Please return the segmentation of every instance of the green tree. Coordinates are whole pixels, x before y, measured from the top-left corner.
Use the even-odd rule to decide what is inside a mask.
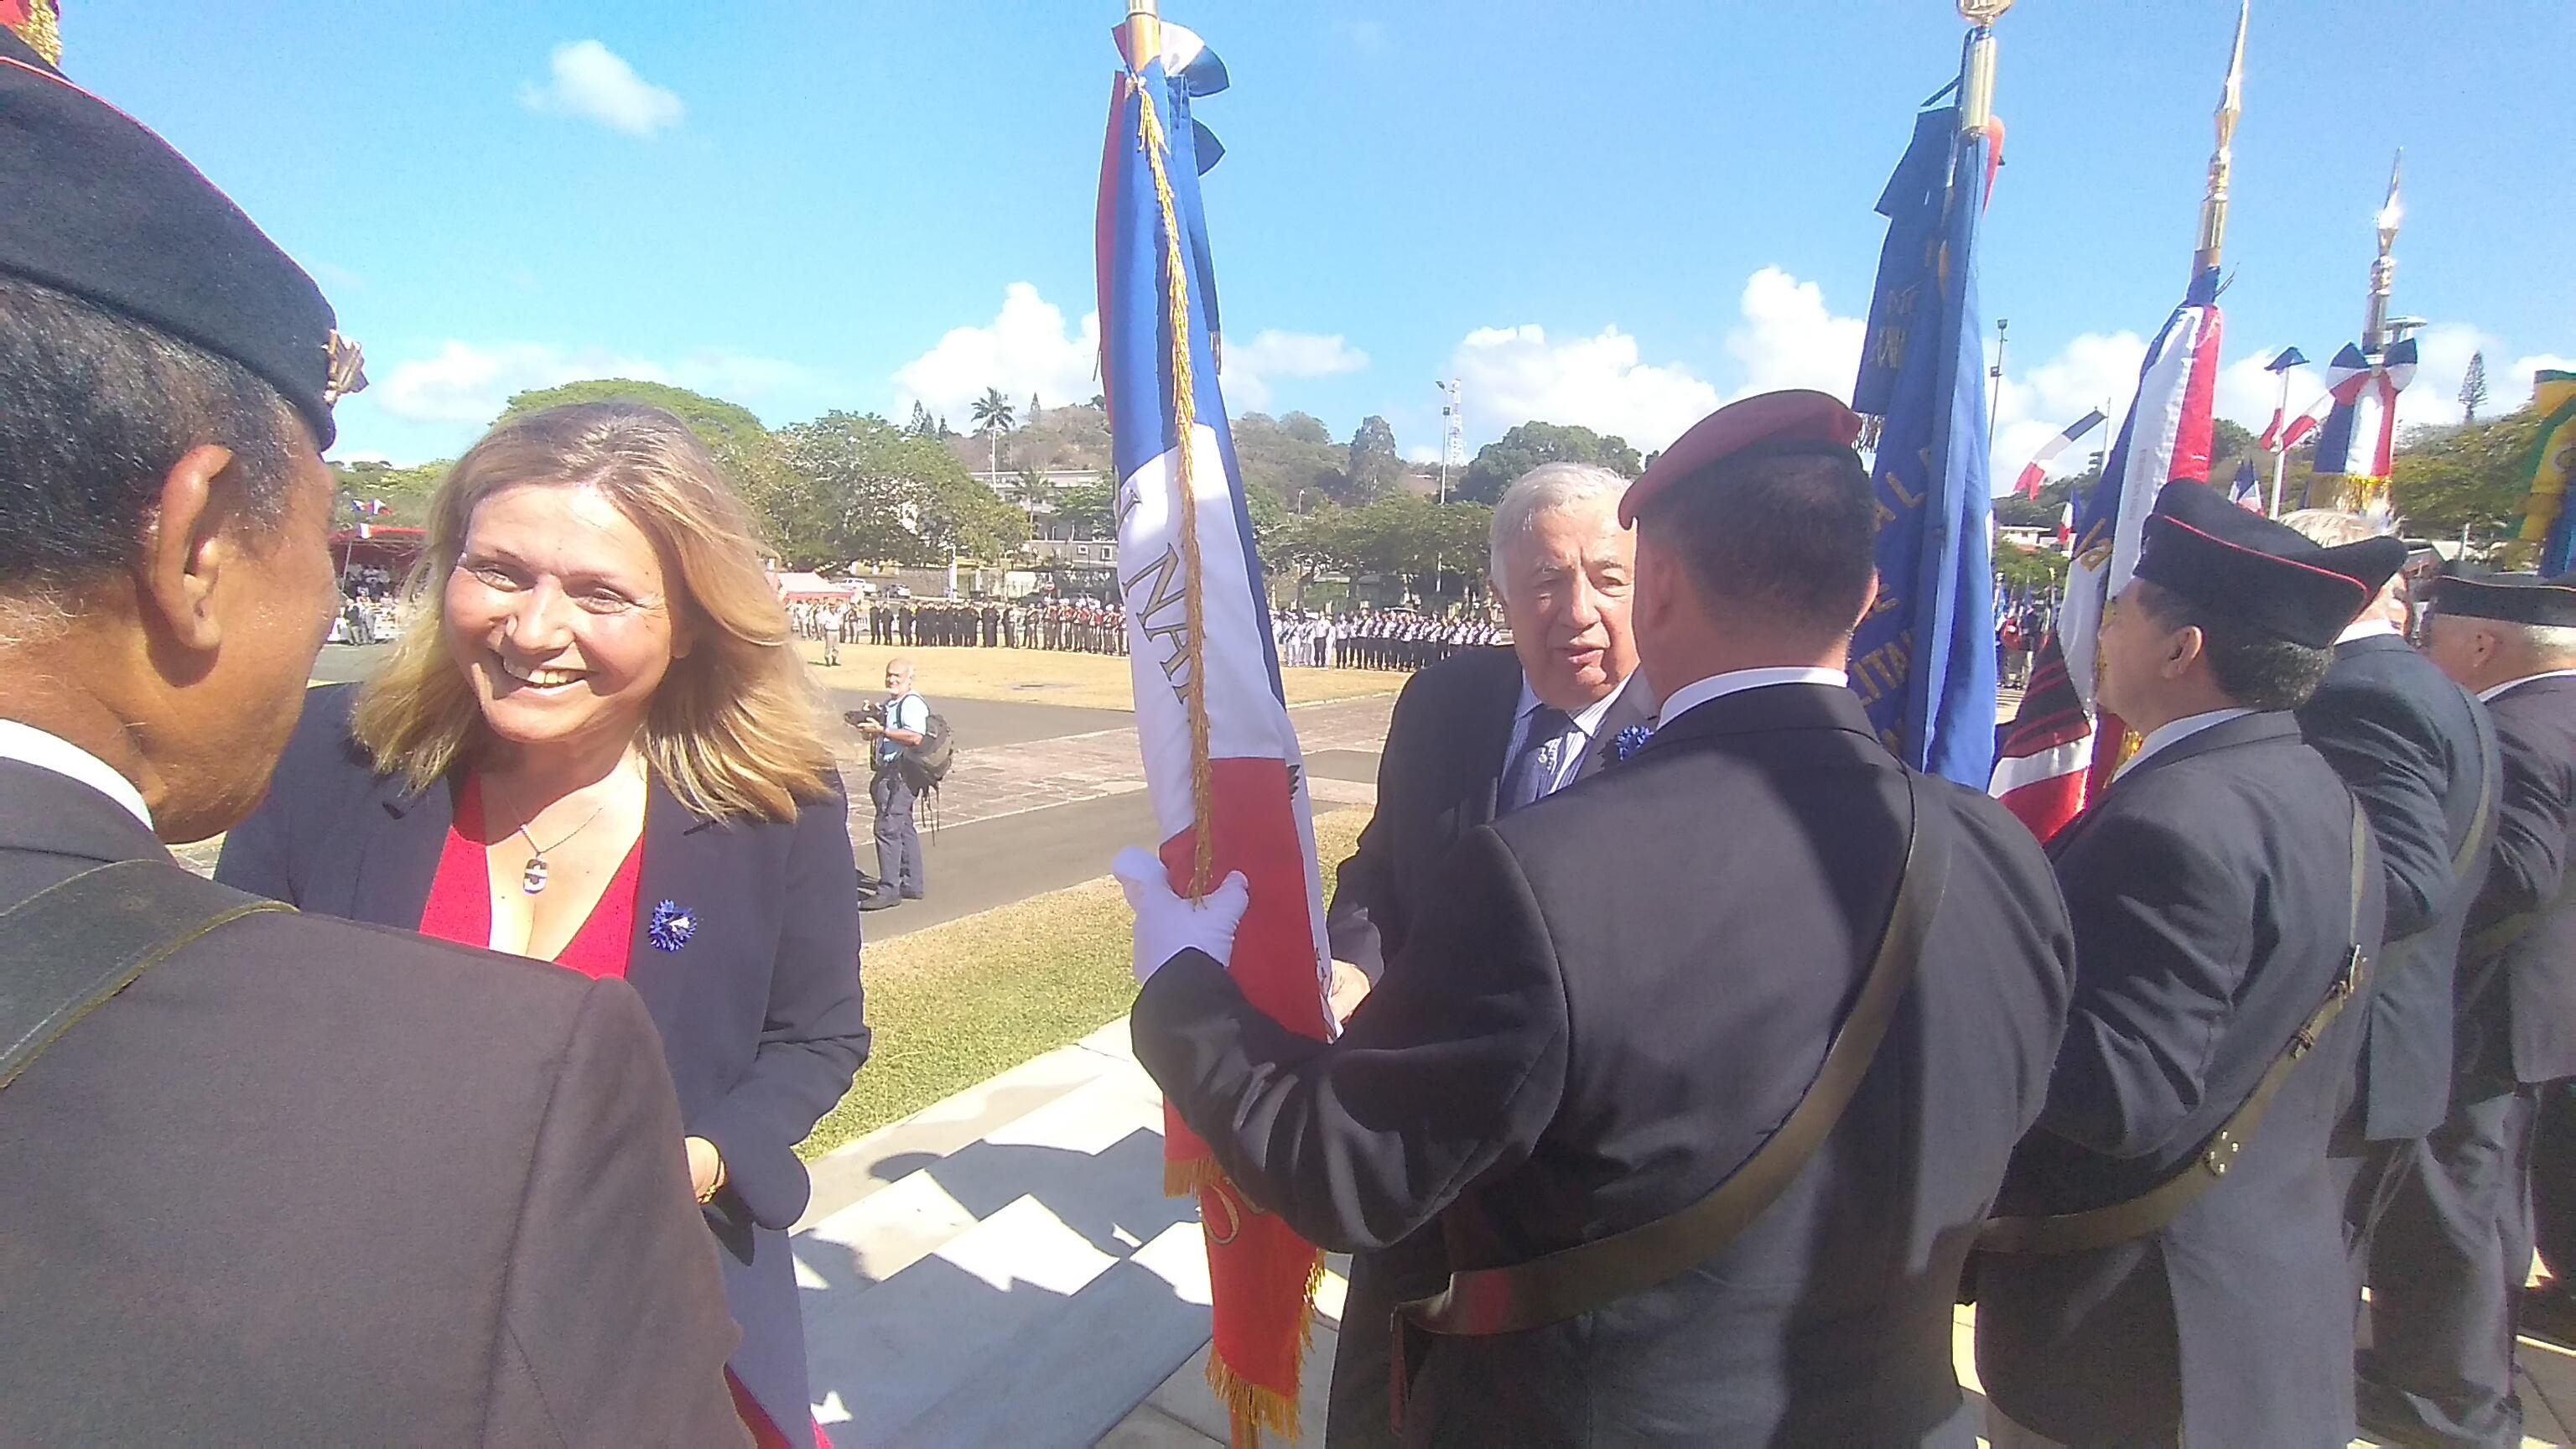
[[[1534,467],[1553,462],[1593,463],[1633,479],[1643,471],[1638,452],[1621,437],[1600,435],[1587,427],[1532,421],[1514,427],[1500,439],[1484,446],[1470,463],[1456,494],[1466,500],[1490,504],[1497,501],[1511,482]]]
[[[916,399],[905,431],[916,437],[935,438],[940,435],[939,427],[924,403]]]
[[[2089,491],[2099,478],[2098,472],[2090,472],[2045,482],[2035,496],[2025,497],[2016,493],[1993,499],[1993,515],[1998,526],[2054,528],[2061,522],[2065,505],[2074,497]]]
[[[1079,536],[1098,538],[1111,536],[1115,528],[1115,496],[1113,488],[1105,482],[1090,481],[1067,484],[1056,490],[1053,519],[1071,526]]]
[[[1345,471],[1347,498],[1362,504],[1401,489],[1407,470],[1392,429],[1382,416],[1372,415],[1363,419],[1351,437]]]
[[[803,481],[795,477],[774,437],[748,409],[734,403],[670,385],[631,379],[592,379],[518,393],[510,398],[497,422],[558,406],[603,401],[627,401],[660,408],[680,418],[708,447],[731,484],[762,527],[770,546],[787,553],[795,547],[786,530]]]
[[[1344,500],[1348,485],[1343,471],[1348,451],[1334,443],[1319,422],[1302,413],[1283,421],[1262,413],[1248,413],[1233,420],[1231,428],[1241,479],[1248,494],[1266,492],[1293,512],[1300,509],[1299,495],[1309,495],[1303,507],[1327,499]]]
[[[2395,506],[2411,532],[2421,536],[2456,536],[2466,527],[2473,540],[2508,538],[2518,531],[2528,496],[2531,463],[2542,418],[2536,407],[2529,407],[2479,423],[2411,429],[2400,441],[2392,467],[2391,488]]]
[[[836,411],[782,431],[785,455],[810,485],[800,500],[798,537],[812,543],[789,561],[803,566],[867,559],[927,565],[946,561],[952,548],[961,554],[997,561],[1027,538],[1027,517],[966,471],[950,451],[938,441],[914,437],[880,417]]]
[[[1998,541],[1993,558],[1994,571],[2005,585],[2022,590],[2044,589],[2061,583],[2067,574],[2071,560],[2053,550],[2025,548],[2008,541]]]
[[[444,460],[401,469],[379,461],[333,462],[329,464],[340,492],[333,522],[334,528],[350,526],[360,520],[349,507],[350,503],[376,499],[388,505],[387,513],[365,520],[376,525],[419,527],[426,525],[430,499],[452,465]]]
[[[2488,401],[2489,393],[2482,350],[2474,352],[2465,372],[2458,396],[2464,410],[2463,423],[2475,423],[2477,409]]]

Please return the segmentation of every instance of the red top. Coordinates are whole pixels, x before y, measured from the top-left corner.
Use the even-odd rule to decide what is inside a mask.
[[[468,775],[418,929],[430,937],[482,948],[489,944],[492,922],[487,848],[481,839],[484,827],[478,780]],[[594,978],[623,977],[628,964],[635,927],[642,845],[640,835],[586,920],[553,961]]]

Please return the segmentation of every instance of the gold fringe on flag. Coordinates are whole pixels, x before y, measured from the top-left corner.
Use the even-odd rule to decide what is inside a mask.
[[[0,0],[0,21],[5,21],[14,33],[49,64],[59,66],[62,55],[59,12],[59,0]]]

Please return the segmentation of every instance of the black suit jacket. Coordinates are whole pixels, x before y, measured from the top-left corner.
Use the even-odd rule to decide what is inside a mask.
[[[1186,952],[1148,980],[1132,1018],[1138,1056],[1248,1195],[1327,1248],[1381,1247],[1438,1218],[1458,1267],[1512,1264],[1668,1215],[1710,1192],[1766,1139],[1811,1082],[1894,900],[1907,809],[1904,778],[1847,688],[1785,684],[1714,699],[1667,724],[1638,758],[1467,834],[1428,892],[1402,955],[1338,1042],[1302,1040],[1249,1007],[1221,966]],[[1957,1269],[2019,1134],[2038,1112],[2070,989],[2072,940],[2042,853],[2024,828],[1983,795],[1926,779],[1925,806],[1949,814],[1954,838],[1947,896],[1883,1048],[1831,1140],[1753,1227],[1695,1271],[1569,1323],[1509,1337],[1436,1340],[1419,1372],[1408,1435],[1446,1443],[1972,1443],[1975,1427],[1952,1373],[1950,1339]]]
[[[2495,849],[2487,877],[2471,910],[2466,933],[2473,939],[2510,917],[2537,914],[2531,927],[2502,949],[2467,953],[2461,962],[2461,1090],[2469,1099],[2576,1075],[2576,891],[2569,890],[2568,873],[2576,858],[2576,678],[2533,679],[2508,689],[2490,702],[2503,762]]]
[[[1435,872],[1461,836],[1496,818],[1499,785],[1525,675],[1510,647],[1481,647],[1463,651],[1414,675],[1398,697],[1381,755],[1376,808],[1351,857],[1339,865],[1328,928],[1334,958],[1351,962],[1376,982],[1386,962],[1400,953]],[[1644,681],[1632,677],[1606,713],[1577,767],[1577,780],[1595,775],[1614,758],[1617,734],[1631,726],[1652,724],[1653,710]]]
[[[2015,1152],[1998,1210],[2009,1215],[2069,1213],[2129,1199],[2180,1171],[2253,1088],[2342,973],[2353,938],[2352,797],[2286,712],[2230,719],[2157,752],[2121,778],[2049,847],[2074,923],[2079,966],[2074,1007],[2038,1127]],[[2341,1447],[2352,1435],[2353,1310],[2326,1147],[2361,1034],[2358,1010],[2348,1010],[2276,1095],[2261,1126],[2224,1178],[2162,1231],[2094,1253],[1984,1256],[1978,1272],[1978,1363],[1989,1399],[2021,1425],[2065,1442]],[[2358,943],[2375,958],[2384,910],[2380,867],[2365,862]]]
[[[795,1442],[810,1434],[801,1325],[786,1231],[804,1210],[811,1185],[794,1148],[847,1090],[869,1047],[858,976],[857,875],[840,795],[809,803],[793,823],[714,822],[693,815],[656,782],[647,807],[638,917],[665,899],[689,910],[699,928],[679,951],[660,951],[639,929],[625,975],[658,1026],[687,1134],[713,1141],[726,1164],[727,1185],[707,1212],[744,1340],[733,1369]],[[415,794],[398,777],[378,775],[348,731],[355,686],[309,690],[305,712],[264,805],[228,837],[216,878],[314,912],[407,929],[418,927],[452,821],[459,776]]]
[[[2484,782],[2478,757],[2477,718],[2485,708],[2400,637],[2380,636],[2339,644],[2319,692],[2296,715],[2306,742],[2320,753],[2366,809],[2380,856],[2387,906],[2384,949],[2375,960],[2372,993],[2339,1146],[2422,1137],[2448,1116],[2452,1080],[2456,970],[2463,925],[2485,871],[2486,848],[2455,871],[2454,860],[2467,842]]]
[[[73,1028],[0,1096],[0,1439],[13,1444],[745,1444],[722,1373],[735,1338],[678,1145],[682,1125],[650,1019],[630,988],[326,916],[252,916],[183,950]],[[0,763],[0,908],[101,862],[169,856],[135,818],[89,787],[25,764]]]

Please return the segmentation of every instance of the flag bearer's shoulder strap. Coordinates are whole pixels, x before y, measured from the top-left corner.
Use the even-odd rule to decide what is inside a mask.
[[[1929,802],[1919,777],[1904,771],[1910,814],[1903,866],[1889,916],[1847,1016],[1832,1036],[1816,1076],[1782,1123],[1742,1164],[1702,1199],[1666,1217],[1513,1266],[1454,1272],[1445,1291],[1398,1305],[1401,1318],[1419,1328],[1444,1335],[1483,1336],[1521,1331],[1568,1320],[1668,1280],[1704,1262],[1750,1226],[1795,1180],[1832,1131],[1861,1085],[1910,982],[1945,890],[1951,821],[1944,806]]]
[[[217,884],[166,860],[136,859],[94,867],[55,884],[0,913],[0,1089],[9,1084],[74,1025],[174,953],[226,925],[250,915],[293,907]]]

